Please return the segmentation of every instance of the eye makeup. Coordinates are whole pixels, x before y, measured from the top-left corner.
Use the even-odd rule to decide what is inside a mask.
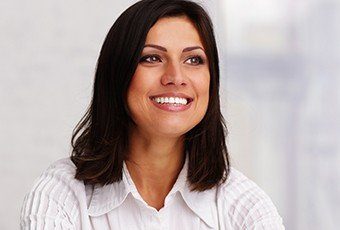
[[[146,54],[148,55],[144,55],[140,58],[139,63],[155,63],[162,62],[162,57],[161,59],[160,55],[154,54]],[[205,58],[204,58],[200,55],[192,55],[185,59],[184,63],[186,63],[190,64],[191,65],[200,65],[205,64]],[[192,60],[189,63],[188,60]]]
[[[159,55],[155,54],[147,54],[149,55],[145,55],[140,58],[139,63],[144,63],[142,62],[149,63],[161,62],[161,57]]]
[[[195,60],[190,62],[192,63],[188,63],[191,65],[200,65],[205,64],[205,59],[203,58],[199,55],[192,55],[194,56],[189,56],[191,57],[187,58],[185,62],[187,62],[189,60]]]

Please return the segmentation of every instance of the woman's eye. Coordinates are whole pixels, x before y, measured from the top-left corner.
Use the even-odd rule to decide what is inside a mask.
[[[145,55],[147,56],[143,56],[140,60],[140,62],[145,62],[150,63],[161,62],[161,58],[159,56],[153,55]]]
[[[191,57],[186,60],[186,64],[187,63],[191,65],[199,65],[204,63],[203,59],[199,56],[193,56],[195,57]]]

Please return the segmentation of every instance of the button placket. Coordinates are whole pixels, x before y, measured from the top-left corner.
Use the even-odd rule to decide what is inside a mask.
[[[154,230],[158,229],[156,230],[162,229],[162,223],[159,213],[155,210],[149,210],[149,228],[150,230]]]

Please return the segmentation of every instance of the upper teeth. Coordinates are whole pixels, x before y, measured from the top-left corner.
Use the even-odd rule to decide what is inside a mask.
[[[181,104],[185,105],[187,104],[187,100],[186,98],[172,97],[156,97],[152,99],[158,103],[162,103],[160,104],[166,103],[177,104]]]

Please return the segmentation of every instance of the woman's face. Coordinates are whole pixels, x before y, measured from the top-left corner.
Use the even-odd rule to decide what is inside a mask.
[[[129,87],[127,98],[128,106],[131,117],[137,125],[136,129],[143,134],[172,137],[179,137],[187,132],[199,123],[205,115],[208,106],[210,77],[208,61],[199,35],[193,23],[186,17],[170,17],[160,19],[150,30],[147,35],[146,42],[140,60]]]

